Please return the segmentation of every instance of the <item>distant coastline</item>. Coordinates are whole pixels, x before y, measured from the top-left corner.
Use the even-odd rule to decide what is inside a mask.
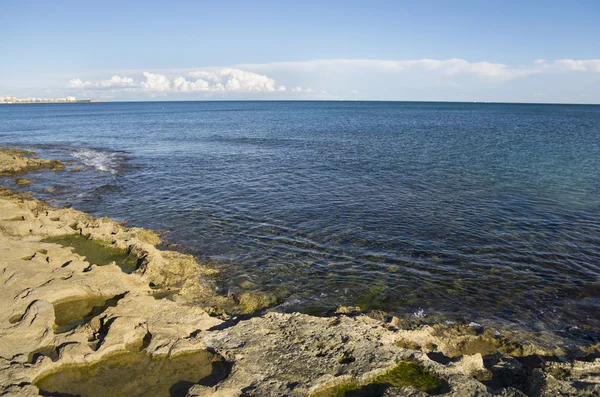
[[[4,97],[0,97],[0,104],[38,104],[61,103],[88,103],[101,102],[100,100],[92,99],[87,99],[79,100],[72,96],[70,96],[63,98],[32,98],[34,97],[26,98],[18,98],[10,94]]]

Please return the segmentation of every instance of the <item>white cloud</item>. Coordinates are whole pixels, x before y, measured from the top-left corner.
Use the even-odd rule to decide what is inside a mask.
[[[78,78],[70,80],[67,84],[67,87],[70,88],[76,89],[80,89],[85,87],[85,83],[80,79]]]
[[[555,61],[552,65],[548,65],[553,68],[564,70],[586,72],[600,72],[600,59],[596,60],[580,60],[564,59]]]
[[[535,60],[533,65],[521,67],[511,67],[503,63],[479,62],[472,62],[462,59],[454,58],[446,60],[425,59],[411,60],[346,59],[318,60],[291,62],[278,62],[263,64],[243,64],[238,67],[251,70],[268,71],[283,70],[299,72],[336,71],[363,70],[368,69],[376,72],[395,73],[413,71],[436,72],[446,76],[452,76],[462,74],[470,74],[482,78],[505,80],[552,71],[577,71],[600,72],[600,60],[580,60],[562,59],[549,64],[543,59]]]
[[[67,84],[67,88],[82,89],[106,89],[118,87],[124,88],[125,87],[134,87],[135,83],[133,79],[128,77],[122,77],[115,75],[110,79],[96,82],[85,81],[85,82],[78,78],[70,80]]]
[[[188,81],[183,77],[179,77],[174,80],[173,90],[177,92],[207,92],[211,90],[210,84],[205,80],[199,79],[194,82]],[[217,86],[212,86],[215,88]],[[222,86],[218,87],[221,88]]]
[[[190,72],[189,75],[198,79],[195,81],[188,81],[181,77],[176,80],[175,91],[186,92],[260,92],[264,92],[285,91],[285,86],[281,85],[277,86],[274,80],[265,75],[255,73],[233,68],[224,68],[213,72],[202,70]]]
[[[122,77],[115,75],[111,78],[112,79],[101,81],[100,80],[99,85],[104,88],[121,87],[130,87],[135,85],[134,81],[132,78],[126,77]]]
[[[425,59],[415,60],[387,60],[365,59],[348,59],[318,60],[295,62],[279,62],[264,64],[244,64],[239,66],[243,68],[254,70],[289,70],[299,72],[313,72],[325,70],[334,71],[366,69],[387,73],[414,71],[436,71],[448,76],[465,73],[474,74],[480,77],[505,78],[510,78],[529,73],[528,70],[513,69],[504,64],[485,62],[471,62],[457,58],[446,60]]]
[[[171,83],[169,79],[165,76],[161,74],[157,74],[148,72],[142,72],[146,80],[140,83],[143,90],[151,92],[156,92],[160,93],[170,91],[171,87]]]
[[[93,82],[89,81],[83,81],[78,78],[70,80],[67,84],[67,88],[78,89],[110,89],[114,90],[126,88],[128,92],[141,91],[152,93],[184,92],[221,92],[242,93],[265,92],[282,92],[286,90],[285,85],[277,85],[273,79],[265,75],[233,68],[224,68],[213,71],[199,70],[191,72],[188,75],[197,79],[188,81],[185,77],[177,77],[172,80],[164,74],[143,72],[145,80],[137,83],[131,78],[114,75],[111,79]]]
[[[297,86],[291,89],[292,92],[306,93],[310,93],[313,91],[311,87],[303,88],[301,86]]]
[[[563,59],[551,61],[537,59],[526,65],[512,66],[502,63],[484,61],[473,62],[457,58],[442,60],[434,59],[400,60],[354,59],[338,59],[239,65],[231,67],[210,67],[194,70],[179,69],[175,70],[139,71],[139,78],[123,76],[124,72],[118,73],[105,80],[87,80],[75,78],[66,83],[70,90],[98,90],[99,95],[109,98],[123,96],[143,98],[147,96],[164,95],[193,98],[235,96],[241,98],[263,98],[264,93],[278,94],[274,98],[357,98],[357,94],[366,99],[417,99],[421,100],[465,97],[474,100],[485,98],[495,92],[502,92],[506,99],[511,92],[520,92],[521,97],[531,98],[532,94],[547,91],[547,100],[556,100],[560,92],[575,92],[572,88],[578,86],[577,90],[592,90],[600,70],[600,59],[581,60]]]

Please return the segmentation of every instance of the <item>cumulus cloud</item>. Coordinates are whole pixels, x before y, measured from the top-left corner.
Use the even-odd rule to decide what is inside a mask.
[[[85,82],[78,78],[70,80],[67,84],[67,88],[82,89],[106,89],[118,87],[122,88],[127,87],[134,87],[135,83],[133,79],[128,77],[122,77],[115,75],[110,79],[95,82],[85,81]]]
[[[86,88],[84,87],[91,85],[91,83],[89,81],[84,83],[81,79],[77,78],[71,80],[67,83],[67,87],[69,88],[78,89]]]
[[[141,86],[143,90],[153,92],[166,92],[171,90],[171,83],[169,79],[165,76],[161,74],[157,74],[148,72],[142,72],[146,80],[141,82]]]
[[[147,72],[143,72],[144,80],[137,83],[131,78],[114,75],[111,79],[93,82],[89,81],[83,81],[78,78],[72,79],[67,83],[67,87],[73,89],[113,89],[127,88],[129,92],[137,90],[150,93],[187,92],[220,92],[243,93],[274,92],[282,92],[286,90],[285,85],[277,85],[275,80],[265,75],[234,68],[224,68],[211,71],[201,70],[193,71],[188,74],[193,79],[189,80],[182,76],[171,79],[163,74]]]
[[[211,85],[207,81],[202,79],[198,79],[195,81],[188,81],[183,77],[179,77],[174,80],[173,90],[177,92],[207,92],[211,90]],[[222,90],[222,85],[218,84],[212,86],[213,90]]]
[[[202,70],[189,73],[190,77],[198,79],[194,81],[189,81],[182,77],[176,78],[174,87],[175,91],[184,92],[264,92],[285,91],[285,86],[281,85],[277,86],[274,80],[265,75],[255,73],[233,68],[225,68],[213,72]]]
[[[124,76],[126,77],[122,77],[115,75],[111,78],[112,79],[101,81],[100,80],[99,85],[104,88],[119,87],[130,87],[135,85],[134,80],[131,78]]]

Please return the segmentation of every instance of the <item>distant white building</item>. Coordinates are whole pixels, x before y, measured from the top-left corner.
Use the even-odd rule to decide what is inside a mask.
[[[69,96],[61,98],[34,98],[36,97],[18,98],[13,95],[9,94],[4,97],[0,96],[0,104],[26,103],[73,103],[77,102],[77,98],[73,96]],[[83,102],[90,102],[88,101],[80,101]]]
[[[14,96],[10,94],[9,94],[4,98],[4,102],[8,103],[12,103],[16,101],[17,98]]]

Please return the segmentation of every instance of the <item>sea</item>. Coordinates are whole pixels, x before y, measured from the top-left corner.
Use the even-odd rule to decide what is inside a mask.
[[[12,189],[31,192],[36,197],[137,226],[163,231],[166,243],[222,270],[215,287],[222,294],[246,289],[277,294],[282,304],[271,310],[304,312],[323,316],[343,305],[432,321],[497,324],[534,333],[558,335],[570,343],[596,343],[600,341],[600,105],[312,101],[201,101],[197,102],[169,102],[0,105],[0,145],[30,149],[40,156],[73,162],[64,172],[40,171],[30,174],[33,184],[19,188],[10,177],[0,181]]]

